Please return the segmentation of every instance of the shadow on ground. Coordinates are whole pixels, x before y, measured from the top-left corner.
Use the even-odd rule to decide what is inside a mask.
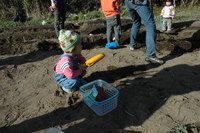
[[[69,127],[62,131],[75,133],[76,132],[81,132],[94,133],[97,129],[101,130],[97,132],[108,133],[127,133],[132,131],[125,131],[124,128],[132,125],[136,126],[141,125],[157,110],[164,105],[169,97],[173,95],[180,95],[189,93],[193,91],[199,91],[200,81],[199,83],[200,73],[200,66],[190,66],[183,64],[167,68],[166,68],[155,74],[151,74],[155,72],[145,72],[145,65],[134,68],[135,67],[129,66],[120,68],[110,71],[104,71],[100,73],[95,73],[86,79],[96,80],[98,76],[99,77],[104,80],[113,79],[108,82],[113,82],[119,79],[127,78],[130,75],[136,78],[132,80],[128,80],[122,81],[116,86],[121,89],[121,94],[119,100],[119,105],[117,109],[106,115],[101,117],[98,116],[84,104],[82,102],[74,104],[67,108],[60,108],[53,111],[44,115],[29,119],[18,124],[0,128],[1,133],[28,132],[33,132],[38,131],[52,127],[65,127],[67,123]],[[129,117],[131,113],[135,117]],[[135,133],[142,133],[140,132],[132,132]],[[79,115],[75,114],[79,113]]]

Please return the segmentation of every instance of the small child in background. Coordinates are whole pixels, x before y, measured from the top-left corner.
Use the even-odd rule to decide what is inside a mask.
[[[163,20],[162,30],[163,32],[167,30],[167,31],[171,31],[172,21],[174,19],[175,13],[175,9],[172,4],[171,0],[166,0],[165,5],[162,9],[160,16]]]
[[[82,78],[86,71],[87,66],[81,66],[79,65],[85,63],[86,59],[83,57],[81,53],[82,49],[82,45],[80,39],[81,39],[79,34],[69,30],[60,30],[59,35],[59,40],[60,46],[64,53],[62,54],[60,59],[56,65],[54,66],[55,78],[56,82],[61,86],[64,91],[68,93],[72,93],[77,90],[80,86],[86,83]]]
[[[115,39],[114,39],[118,46],[120,43],[121,27],[120,10],[120,4],[119,0],[101,0],[102,11],[106,18],[106,23],[107,27],[106,28],[107,32],[106,30],[107,38],[107,43],[113,42],[112,33],[114,28]]]

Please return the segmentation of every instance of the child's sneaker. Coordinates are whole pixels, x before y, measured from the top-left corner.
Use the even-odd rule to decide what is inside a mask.
[[[163,33],[167,30],[165,30],[161,29],[160,32]]]
[[[130,50],[133,51],[135,49],[131,47],[130,46]]]
[[[161,30],[161,32],[165,32],[166,31],[166,27],[162,27]]]
[[[173,30],[169,29],[165,32],[167,33],[171,33],[171,31]]]
[[[162,65],[164,62],[164,61],[159,59],[156,57],[146,57],[145,60],[146,61],[154,64],[158,64]]]
[[[70,88],[72,89],[61,87],[64,92],[71,94],[71,93],[75,92],[76,89],[74,88]]]

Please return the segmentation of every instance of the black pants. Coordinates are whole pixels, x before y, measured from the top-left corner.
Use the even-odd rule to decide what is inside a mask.
[[[54,22],[55,20],[54,25],[57,36],[59,36],[59,31],[62,29],[64,29],[64,23],[66,19],[66,4],[62,3],[57,3],[56,5],[56,9],[54,11],[54,20],[55,18]]]

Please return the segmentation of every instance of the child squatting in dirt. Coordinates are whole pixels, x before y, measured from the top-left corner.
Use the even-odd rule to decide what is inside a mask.
[[[86,81],[82,79],[82,77],[86,72],[86,66],[82,66],[79,64],[84,64],[86,60],[85,57],[83,57],[81,53],[82,49],[82,45],[80,39],[81,39],[79,34],[69,30],[60,30],[58,39],[59,39],[60,46],[64,53],[62,54],[60,59],[56,65],[54,66],[55,78],[56,82],[60,85],[63,90],[68,93],[72,93],[76,91],[81,85],[86,84]]]

